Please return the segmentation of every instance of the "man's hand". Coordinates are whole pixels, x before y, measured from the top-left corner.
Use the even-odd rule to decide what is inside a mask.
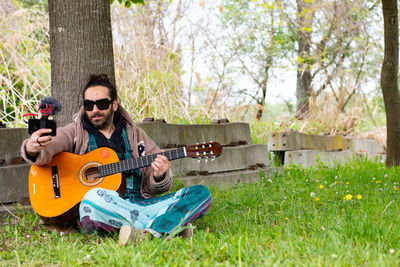
[[[159,154],[155,159],[151,165],[153,169],[153,175],[157,181],[157,178],[161,178],[167,171],[170,167],[170,163],[168,159],[168,158],[163,155]]]
[[[26,147],[26,152],[31,155],[35,155],[42,150],[48,145],[52,143],[52,136],[48,135],[49,136],[41,136],[46,133],[50,133],[53,131],[50,129],[40,129],[33,133],[32,134],[29,140],[26,144],[25,149]]]

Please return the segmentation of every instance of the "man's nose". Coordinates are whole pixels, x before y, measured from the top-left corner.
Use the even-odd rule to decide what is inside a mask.
[[[92,112],[95,112],[100,111],[97,106],[98,105],[94,104]]]

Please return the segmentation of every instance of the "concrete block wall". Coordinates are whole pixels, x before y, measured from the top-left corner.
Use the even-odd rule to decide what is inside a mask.
[[[182,146],[211,141],[219,142],[223,147],[223,153],[213,161],[197,160],[189,158],[180,159],[171,162],[171,168],[175,177],[179,177],[185,185],[190,185],[196,182],[208,184],[211,183],[219,184],[224,183],[233,183],[250,179],[257,179],[258,175],[258,168],[265,168],[269,167],[267,145],[251,144],[250,129],[248,123],[231,123],[196,125],[186,125],[170,124],[159,122],[143,122],[136,124],[141,128],[162,148],[166,150]],[[16,128],[8,129],[0,129],[0,159],[3,158],[5,162],[0,168],[0,203],[8,203],[20,201],[29,197],[28,188],[28,177],[30,165],[26,164],[13,164],[13,159],[20,157],[20,146],[23,140],[29,137],[26,128]],[[250,174],[245,180],[243,173]]]
[[[28,130],[25,128],[0,128],[0,159],[3,164],[0,164],[0,203],[7,203],[20,201],[28,196],[28,175],[30,166],[28,164],[24,164],[21,160],[20,149],[22,141],[29,137]]]
[[[284,165],[295,164],[300,164],[306,167],[314,166],[318,163],[317,158],[324,164],[331,165],[335,162],[344,162],[349,160],[353,157],[366,157],[371,160],[385,160],[385,149],[383,145],[373,140],[335,136],[326,136],[310,135],[293,131],[286,132],[274,132],[270,134],[268,145],[268,150],[274,153],[283,160]]]

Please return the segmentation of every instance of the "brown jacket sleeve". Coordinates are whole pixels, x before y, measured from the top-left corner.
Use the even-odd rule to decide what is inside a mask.
[[[65,126],[57,128],[57,135],[53,138],[53,142],[40,152],[38,154],[35,161],[33,161],[27,157],[26,152],[26,148],[25,146],[29,139],[24,140],[21,146],[21,155],[24,159],[24,160],[30,164],[42,165],[50,163],[53,157],[57,154],[64,151],[69,152],[73,152],[72,150],[74,145],[75,133],[75,126],[71,123]]]
[[[154,178],[153,173],[153,168],[150,166],[141,169],[144,176],[144,180],[142,186],[141,185],[143,197],[148,198],[153,197],[159,194],[169,191],[172,187],[173,181],[170,168],[166,173],[163,179],[157,182]],[[161,152],[160,148],[156,145],[152,139],[141,129],[135,125],[131,126],[132,127],[127,127],[128,137],[131,147],[133,151],[133,155],[135,158],[139,157],[138,150],[138,144],[143,143],[145,147],[145,155],[155,154]]]

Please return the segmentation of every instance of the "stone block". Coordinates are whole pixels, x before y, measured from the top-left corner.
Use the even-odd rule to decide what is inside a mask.
[[[29,173],[30,165],[26,164],[18,164],[20,165],[15,165],[0,167],[0,203],[6,203],[17,202],[24,198],[29,197],[28,182],[28,177]]]
[[[206,176],[203,175],[179,177],[185,187],[198,184],[202,184],[207,186],[230,187],[235,185],[239,183],[249,183],[258,181],[260,178],[260,170],[250,170],[246,171],[240,171],[234,172],[218,173]],[[276,169],[268,167],[266,168],[262,168],[262,172],[264,172],[266,178]]]
[[[194,125],[174,124],[155,122],[144,122],[136,124],[145,131],[155,142],[160,148],[170,148],[179,145],[192,145],[198,143],[213,141],[218,142],[222,145],[228,145],[236,143],[242,143],[251,144],[251,138],[249,124],[247,123],[228,123],[215,125],[207,124]]]
[[[341,136],[326,136],[312,135],[300,133],[296,131],[288,131],[286,132],[272,132],[269,137],[268,144],[268,150],[273,151],[285,151],[308,150],[333,151],[339,151],[343,150],[343,141]]]
[[[29,137],[28,130],[27,128],[0,128],[0,159],[4,159],[6,162],[6,164],[10,164],[13,158],[20,157],[20,148],[23,140]]]
[[[29,205],[22,205],[16,203],[12,204],[6,204],[0,205],[0,219],[6,219],[7,217],[11,217],[11,220],[17,219],[13,215],[20,216],[21,212],[23,214],[28,213],[26,212],[32,213],[34,212],[31,206]],[[1,227],[1,223],[0,221],[0,225]]]
[[[381,154],[383,153],[376,154],[361,152],[355,152],[356,158],[364,159],[365,158],[371,161],[378,161],[385,162],[386,160],[386,154]]]
[[[209,160],[207,161],[203,159],[199,161],[197,159],[187,158],[171,161],[171,169],[174,176],[184,176],[190,172],[198,173],[202,172],[215,173],[231,171],[245,170],[252,166],[269,166],[268,153],[267,146],[260,144],[254,144],[252,145],[234,147],[224,147],[222,154],[213,161]]]
[[[366,153],[374,155],[379,154],[386,154],[386,151],[383,145],[374,140],[369,139],[351,138],[347,137],[343,138],[344,149],[352,151],[354,153]]]
[[[329,152],[325,151],[309,150],[301,150],[297,151],[289,151],[285,152],[284,165],[286,166],[292,164],[301,165],[306,168],[317,165],[319,161],[323,163],[328,166],[332,166],[336,162],[345,162],[351,160],[353,156],[352,152],[347,150],[345,151],[333,151]]]

